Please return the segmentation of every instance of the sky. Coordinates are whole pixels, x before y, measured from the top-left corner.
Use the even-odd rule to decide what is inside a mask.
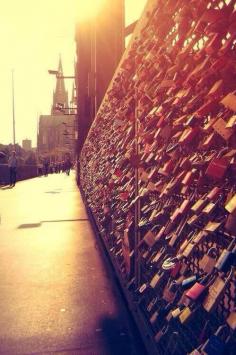
[[[102,0],[11,0],[6,1],[0,0],[1,7],[0,14],[0,41],[1,45],[0,68],[0,143],[5,144],[11,143],[13,139],[12,126],[12,71],[14,76],[14,87],[16,134],[16,142],[21,144],[24,138],[32,139],[32,144],[36,147],[37,123],[40,114],[50,114],[53,91],[55,87],[55,77],[48,74],[48,69],[57,69],[60,54],[61,55],[64,75],[72,76],[74,72],[75,48],[74,36],[75,32],[75,24],[78,19],[80,1],[82,6],[91,2],[93,6],[87,7],[86,11],[94,10],[96,1],[98,5]],[[126,24],[130,23],[138,18],[143,10],[147,0],[126,0]],[[66,79],[66,85],[70,96],[72,92],[72,82]]]

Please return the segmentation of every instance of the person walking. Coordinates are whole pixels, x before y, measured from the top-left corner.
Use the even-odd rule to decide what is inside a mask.
[[[49,173],[48,169],[49,171],[49,163],[48,159],[45,159],[44,162],[44,175],[45,177],[48,176],[48,171]]]
[[[70,158],[71,157],[67,157],[65,164],[65,171],[68,176],[70,175],[70,170],[72,166],[72,164]]]
[[[8,163],[10,179],[10,186],[14,187],[16,183],[17,167],[17,161],[16,152],[14,151],[12,151],[12,153],[9,159]]]

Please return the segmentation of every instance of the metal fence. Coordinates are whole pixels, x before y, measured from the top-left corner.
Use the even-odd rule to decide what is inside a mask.
[[[20,181],[36,177],[39,175],[38,168],[38,166],[32,165],[22,165],[24,166],[19,166],[17,169],[17,181]],[[0,164],[0,184],[3,185],[9,184],[9,168],[7,164]]]

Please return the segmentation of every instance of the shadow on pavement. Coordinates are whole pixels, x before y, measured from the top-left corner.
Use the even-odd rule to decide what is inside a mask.
[[[6,185],[4,186],[0,186],[0,188],[1,190],[5,190],[14,188],[14,186],[10,185]]]
[[[31,223],[27,224],[22,224],[17,227],[17,229],[32,228],[36,228],[41,226],[41,223]]]
[[[130,336],[134,332],[130,332],[130,330],[122,328],[122,325],[124,325],[124,321],[121,316],[121,319],[109,318],[105,317],[101,322],[100,327],[101,336],[105,346],[106,350],[105,354],[120,355],[145,355],[146,353],[142,343],[138,338],[137,334],[135,338]],[[138,348],[140,351],[136,352]]]
[[[32,228],[40,227],[43,223],[52,223],[63,222],[67,222],[88,221],[88,219],[66,219],[64,220],[44,220],[37,223],[34,223],[22,224],[17,227],[17,229]]]
[[[138,335],[134,337],[135,333],[132,337],[129,330],[123,328],[124,320],[122,316],[117,318],[105,317],[99,322],[95,334],[94,333],[95,329],[87,328],[86,327],[74,334],[69,338],[63,334],[59,334],[55,336],[47,334],[38,334],[29,338],[24,337],[20,339],[4,338],[0,348],[0,355],[11,355],[15,354],[22,355],[52,355],[54,354],[67,355],[71,354],[76,355],[148,355],[142,344]]]
[[[87,221],[89,220],[85,218],[82,218],[78,219],[70,219],[54,220],[44,220],[40,222],[42,223],[48,223],[63,222],[72,222]]]

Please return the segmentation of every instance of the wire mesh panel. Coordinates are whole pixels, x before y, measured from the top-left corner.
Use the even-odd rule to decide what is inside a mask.
[[[152,344],[151,350],[154,354],[225,353],[233,354],[236,343],[235,337],[236,319],[235,307],[236,227],[236,134],[236,68],[235,63],[236,23],[236,1],[177,0],[149,1],[149,2],[107,92],[81,153],[81,186],[102,237],[134,307],[141,316]]]

